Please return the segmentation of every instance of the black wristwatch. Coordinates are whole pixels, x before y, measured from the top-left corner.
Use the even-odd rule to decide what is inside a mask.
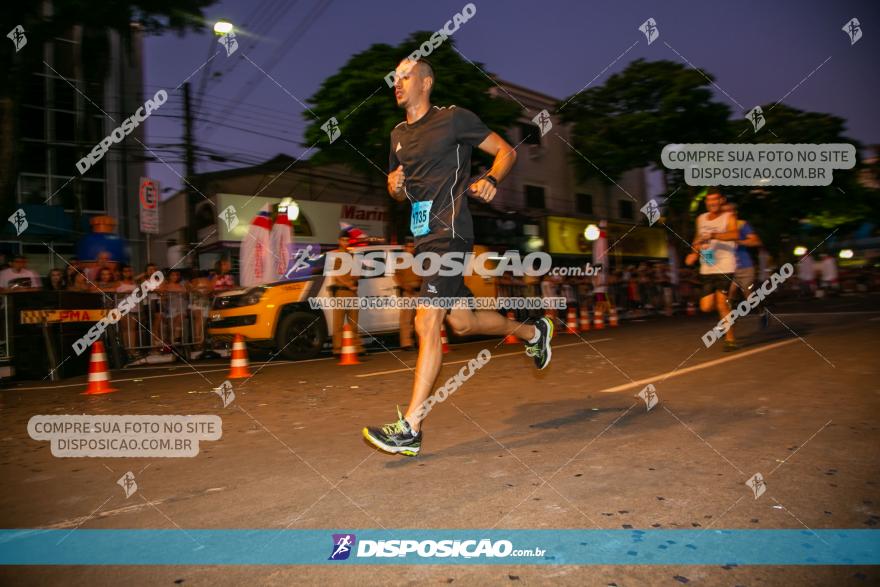
[[[495,177],[490,174],[484,178],[494,186],[497,187],[498,183],[498,181]]]

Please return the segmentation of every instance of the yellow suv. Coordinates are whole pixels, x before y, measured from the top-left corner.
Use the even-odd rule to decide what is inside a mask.
[[[332,311],[328,309],[312,308],[309,298],[332,297],[329,286],[330,279],[322,275],[324,259],[322,255],[311,275],[290,280],[221,293],[215,297],[209,317],[208,330],[215,340],[231,340],[234,335],[241,334],[247,342],[270,347],[285,359],[294,360],[316,357],[330,340],[328,333],[332,333]],[[399,310],[387,308],[381,309],[361,310],[359,314],[359,332],[365,341],[382,336],[399,334]],[[396,297],[398,293],[392,273],[372,277],[360,276],[357,294],[362,297]],[[473,274],[464,280],[475,296],[495,296],[494,279]],[[359,248],[357,252],[383,251],[387,254],[403,251],[402,247],[394,245],[373,245]],[[475,253],[486,251],[486,247],[475,247]],[[391,267],[391,262],[386,259],[386,267]]]

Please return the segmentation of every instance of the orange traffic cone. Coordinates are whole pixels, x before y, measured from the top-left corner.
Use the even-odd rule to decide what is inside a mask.
[[[572,334],[576,334],[577,332],[576,313],[574,307],[569,307],[567,312],[566,325],[566,329],[567,333]]]
[[[600,309],[596,309],[594,315],[594,320],[593,324],[594,328],[598,330],[600,329],[604,329],[604,320],[602,312]]]
[[[441,337],[442,351],[444,355],[450,352],[450,349],[446,333],[445,326],[441,325],[441,332],[440,330]]]
[[[618,327],[618,315],[616,307],[612,306],[610,310],[609,319],[609,326],[614,327]]]
[[[509,333],[505,338],[503,342],[505,344],[517,344],[521,341],[512,333]],[[507,316],[508,320],[515,320],[515,315],[513,311],[508,311]]]
[[[360,363],[357,358],[358,354],[357,349],[354,343],[354,335],[351,326],[346,322],[343,327],[342,339],[339,365],[355,365]]]
[[[244,338],[241,334],[236,334],[233,341],[231,360],[231,367],[228,378],[247,378],[251,376],[248,365],[248,358]]]
[[[590,330],[590,324],[589,311],[585,306],[581,306],[579,313],[579,327],[581,332],[585,332]]]
[[[696,311],[695,306],[692,302],[688,302],[687,305],[687,316],[694,316],[696,315]]]
[[[107,364],[107,358],[103,344],[99,339],[92,346],[92,352],[90,358],[87,389],[82,395],[95,395],[111,393],[118,390],[110,385],[110,376]]]

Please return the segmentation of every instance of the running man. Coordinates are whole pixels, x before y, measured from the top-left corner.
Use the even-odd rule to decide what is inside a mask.
[[[489,130],[475,114],[463,108],[432,106],[429,99],[436,79],[431,65],[424,60],[412,61],[406,58],[396,68],[395,96],[397,105],[406,111],[406,119],[392,130],[388,182],[389,195],[400,202],[409,199],[412,208],[410,227],[414,237],[416,253],[471,253],[474,239],[472,218],[468,208],[466,194],[489,203],[495,197],[497,183],[507,175],[517,158],[514,149],[496,133]],[[445,318],[453,331],[462,335],[486,334],[502,337],[512,333],[526,342],[526,353],[533,358],[538,369],[545,369],[551,358],[552,322],[544,317],[532,325],[510,320],[495,311],[418,307],[414,324],[420,341],[411,399],[405,415],[398,414],[398,421],[384,426],[363,428],[363,435],[368,442],[387,452],[415,456],[420,450],[422,438],[420,408],[431,392],[441,366],[442,354],[440,330]],[[464,284],[463,276],[426,275],[423,279],[419,296],[435,298],[468,297],[473,295]],[[474,146],[495,157],[488,174],[472,183],[468,179]]]
[[[694,251],[686,257],[686,265],[693,265],[699,257],[700,265],[700,274],[703,290],[700,305],[701,310],[708,313],[716,309],[722,321],[730,311],[728,296],[730,286],[734,281],[736,266],[735,247],[738,234],[736,218],[732,213],[721,210],[726,200],[719,190],[713,189],[706,195],[705,202],[707,211],[696,218],[696,233],[692,247]],[[732,323],[725,334],[724,351],[731,351],[737,348]]]

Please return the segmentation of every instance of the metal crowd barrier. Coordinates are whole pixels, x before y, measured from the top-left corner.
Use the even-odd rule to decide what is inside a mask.
[[[111,368],[119,368],[134,363],[158,363],[174,361],[178,355],[190,361],[194,352],[208,350],[207,325],[212,297],[199,292],[147,292],[141,302],[123,303],[133,292],[87,292],[66,290],[58,291],[41,290],[0,294],[0,378],[13,377],[33,379],[48,378],[53,381],[87,373],[91,344],[99,339],[104,342]],[[116,317],[115,308],[121,315],[127,306],[129,310],[119,317],[116,323],[97,328],[106,316]]]
[[[124,364],[131,363],[150,355],[165,353],[172,349],[188,358],[193,351],[202,349],[205,343],[211,297],[195,292],[153,292],[147,294],[144,300],[132,306],[130,311],[115,324],[107,329],[107,341],[111,348],[111,354],[117,354],[119,363]],[[107,292],[104,299],[106,309],[118,308],[131,293]]]

